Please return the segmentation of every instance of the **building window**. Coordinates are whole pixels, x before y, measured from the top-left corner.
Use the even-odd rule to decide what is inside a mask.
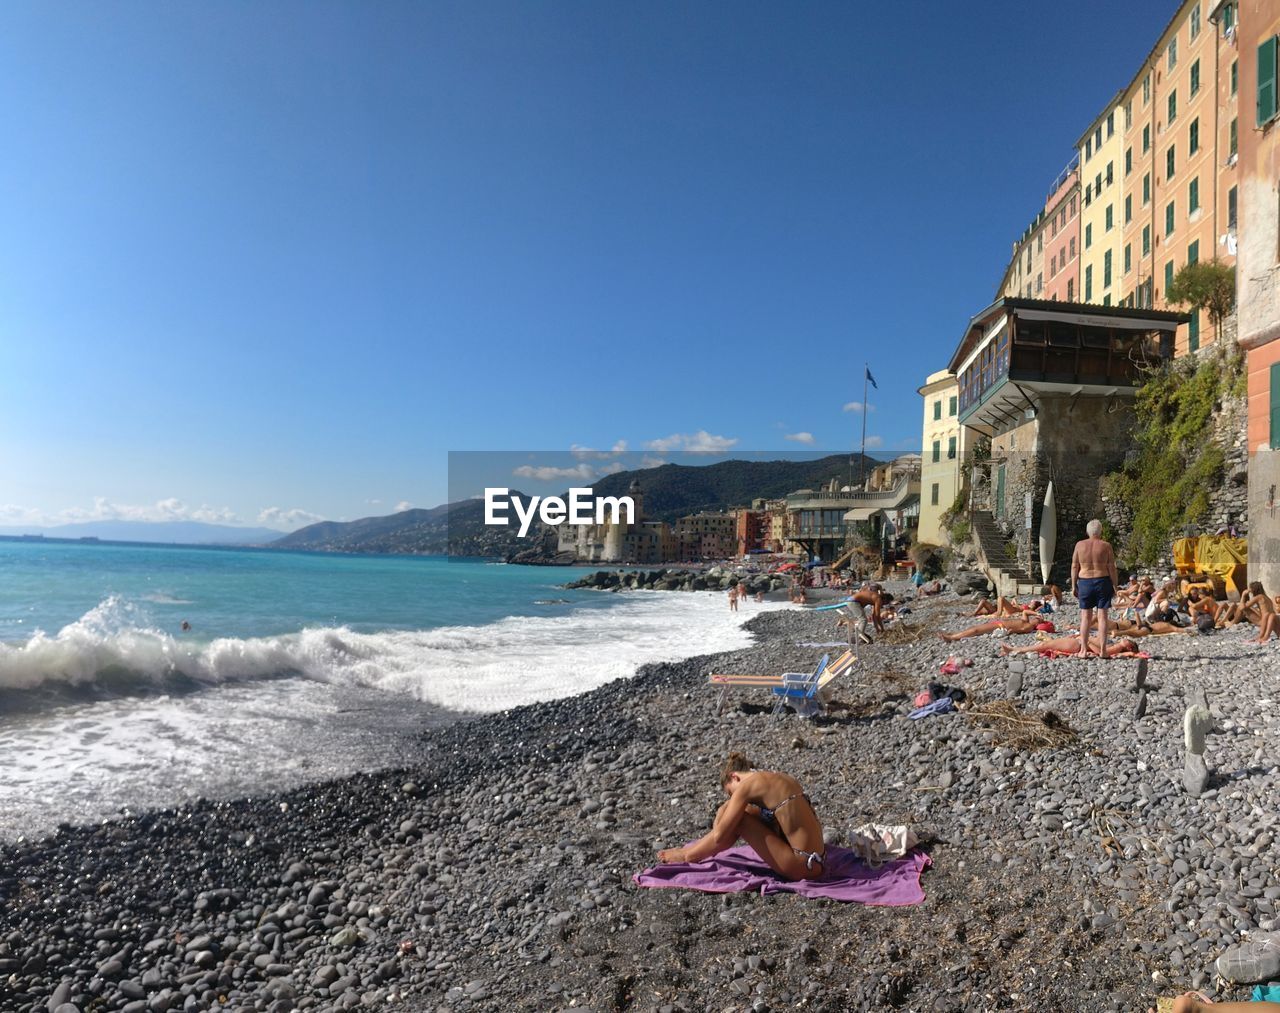
[[[1112,280],[1112,251],[1108,250],[1104,252],[1103,271],[1103,289],[1110,288]]]
[[[1194,264],[1198,262],[1198,241],[1195,241],[1189,244],[1187,260],[1188,265]]]
[[[1124,271],[1127,275],[1132,268],[1132,259],[1131,254],[1132,248],[1131,244],[1126,244],[1124,248]]]
[[[1150,85],[1151,81],[1150,76],[1150,72],[1143,78],[1143,99],[1144,107],[1150,100]]]
[[[1092,264],[1085,267],[1084,292],[1084,298],[1086,302],[1092,301]]]
[[[1113,227],[1114,223],[1113,216],[1113,205],[1109,204],[1105,210],[1105,231],[1110,231]]]
[[[957,396],[951,396],[949,400],[949,416],[954,417],[957,413]]]
[[[1077,203],[1076,198],[1073,194],[1070,201],[1070,214],[1073,218],[1077,212]],[[1065,216],[1063,223],[1065,227]]]
[[[1233,60],[1231,65],[1230,74],[1230,90],[1233,97],[1237,94],[1238,88],[1238,60]]]
[[[1190,72],[1189,94],[1193,97],[1196,95],[1200,87],[1200,64],[1198,59],[1191,65]]]
[[[1233,117],[1229,125],[1229,156],[1236,156],[1238,152],[1238,118]]]
[[[1150,173],[1144,174],[1143,183],[1143,206],[1147,205],[1150,201],[1151,197]]]
[[[1042,273],[1038,273],[1036,279],[1036,294],[1039,295],[1041,294],[1043,289],[1042,280],[1043,276]]]
[[[1102,306],[1111,306],[1111,296],[1108,294],[1103,296]]]
[[[1277,110],[1277,37],[1273,36],[1257,47],[1256,123],[1260,127],[1275,117]]]
[[[1188,192],[1188,214],[1191,215],[1198,211],[1200,206],[1198,188],[1198,177],[1189,183]]]
[[[1150,254],[1151,248],[1150,240],[1151,236],[1150,226],[1143,226],[1142,239],[1142,254],[1144,257]]]
[[[1166,238],[1173,233],[1175,225],[1175,201],[1170,201],[1166,208],[1165,219],[1165,232]]]
[[[1177,96],[1176,89],[1170,92],[1167,102],[1167,121],[1169,125],[1173,124],[1177,117]]]
[[[1125,157],[1125,175],[1128,176],[1132,170],[1132,147],[1130,147],[1126,150]]]
[[[1037,237],[1037,253],[1042,252],[1043,248],[1043,233],[1040,233]]]
[[[1113,136],[1114,132],[1114,110],[1110,112],[1109,111],[1106,122],[1107,136],[1108,139]]]
[[[1172,71],[1177,62],[1177,39],[1176,36],[1170,39],[1167,49],[1167,70]]]
[[[956,458],[956,444],[957,440],[955,436],[951,436],[948,440],[948,448],[947,457],[949,460]]]
[[[1175,265],[1173,261],[1169,261],[1166,265],[1165,272],[1165,286],[1166,298],[1169,289],[1172,285],[1175,273]]]
[[[1142,150],[1144,154],[1150,150],[1150,126],[1146,125],[1143,129],[1143,133]]]
[[[1085,161],[1089,160],[1092,156],[1092,138],[1086,138],[1084,153],[1084,157]]]
[[[1095,130],[1094,145],[1095,151],[1100,151],[1103,142],[1102,129],[1101,124]]]
[[[1106,182],[1109,186],[1113,181],[1113,162],[1108,162],[1106,169]]]
[[[935,440],[932,444],[932,463],[936,463],[940,461],[941,457],[941,444],[939,440]]]
[[[1199,4],[1197,4],[1191,9],[1189,24],[1189,36],[1190,40],[1195,40],[1199,33],[1200,29],[1200,13]]]
[[[1131,100],[1125,103],[1125,131],[1129,130],[1132,126],[1132,102]]]
[[[1069,238],[1069,257],[1073,259],[1076,255],[1076,241],[1074,236]]]
[[[1167,151],[1166,156],[1166,181],[1172,178],[1175,173],[1175,146],[1171,145]]]
[[[1050,274],[1051,278],[1055,276],[1057,272],[1057,256],[1056,254],[1051,257],[1050,270]]]
[[[1237,226],[1237,188],[1233,185],[1228,192],[1228,227],[1234,230]]]
[[[1199,346],[1199,327],[1198,310],[1192,309],[1188,326],[1188,348],[1190,352],[1194,352],[1198,350]]]
[[[1074,300],[1074,279],[1068,279],[1067,284],[1067,288],[1066,301],[1070,302]]]
[[[933,403],[933,419],[936,421],[941,419],[942,415],[942,403],[940,398]]]
[[[931,483],[931,505],[935,506],[939,505],[939,483]]]
[[[1126,225],[1132,222],[1132,195],[1126,195],[1124,206],[1124,220]]]
[[[1199,141],[1198,118],[1192,121],[1189,127],[1189,156],[1195,154],[1199,147]]]
[[[1094,185],[1094,192],[1095,196],[1100,196],[1102,185],[1102,174],[1100,171],[1096,177]]]
[[[1084,249],[1087,250],[1091,248],[1092,242],[1092,224],[1086,224],[1084,236]]]

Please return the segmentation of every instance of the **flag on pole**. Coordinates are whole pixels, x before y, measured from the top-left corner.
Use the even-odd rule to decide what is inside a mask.
[[[870,383],[872,387],[878,389],[878,385],[869,370],[870,369],[865,367],[866,379]]]

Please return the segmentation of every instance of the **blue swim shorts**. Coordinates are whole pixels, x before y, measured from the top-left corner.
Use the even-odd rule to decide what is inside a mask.
[[[1078,578],[1077,583],[1077,595],[1080,609],[1109,609],[1112,603],[1113,589],[1111,578],[1107,576],[1095,578]]]

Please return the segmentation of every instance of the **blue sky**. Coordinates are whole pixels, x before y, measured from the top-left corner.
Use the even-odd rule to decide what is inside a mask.
[[[923,376],[943,366],[968,316],[991,300],[1014,239],[1036,213],[1078,134],[1133,72],[1174,7],[1085,2],[1065,18],[1036,4],[492,3],[8,3],[0,11],[0,490],[0,525],[112,517],[176,516],[288,527],[319,517],[351,518],[444,500],[450,449],[849,449],[860,438],[863,361],[879,381],[867,427],[872,447],[918,450]]]

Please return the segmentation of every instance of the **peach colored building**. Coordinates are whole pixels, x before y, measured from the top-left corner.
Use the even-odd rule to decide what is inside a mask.
[[[1046,204],[1047,232],[1044,256],[1045,260],[1044,299],[1071,302],[1079,298],[1079,207],[1080,191],[1078,166],[1074,160],[1055,182]]]
[[[1280,586],[1280,522],[1275,509],[1280,482],[1280,187],[1280,102],[1277,97],[1278,80],[1277,53],[1280,48],[1280,5],[1273,0],[1232,0],[1214,7],[1214,21],[1238,48],[1237,90],[1239,101],[1238,193],[1239,235],[1237,282],[1238,339],[1247,356],[1248,388],[1249,492],[1249,574],[1273,595]]]

